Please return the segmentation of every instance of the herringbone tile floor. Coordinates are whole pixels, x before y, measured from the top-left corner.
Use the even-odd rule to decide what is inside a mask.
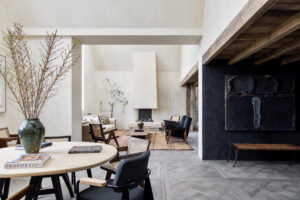
[[[151,180],[153,190],[156,200],[249,200],[300,200],[300,164],[294,164],[274,162],[267,162],[239,161],[235,168],[231,168],[232,164],[225,161],[201,161],[198,156],[197,138],[197,132],[192,132],[189,137],[189,143],[195,150],[177,151],[152,151],[149,166],[152,169]],[[11,185],[11,192],[15,192],[17,188],[28,183],[28,179],[14,179]],[[105,175],[99,168],[92,169],[94,177],[103,179]],[[65,199],[70,199],[67,190],[62,183]],[[39,199],[55,199],[54,195],[47,195]],[[86,172],[77,172],[77,177],[86,176]],[[44,181],[44,187],[51,185],[48,181]]]

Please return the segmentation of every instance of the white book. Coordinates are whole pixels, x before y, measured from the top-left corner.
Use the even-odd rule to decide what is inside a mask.
[[[19,156],[15,159],[7,162],[4,164],[4,168],[6,169],[25,168],[38,168],[43,167],[46,162],[51,158],[51,155],[46,153],[41,153],[39,154],[23,154]]]

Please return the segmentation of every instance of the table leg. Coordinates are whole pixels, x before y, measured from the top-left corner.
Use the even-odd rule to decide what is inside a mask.
[[[234,163],[232,167],[234,167],[236,163],[237,162],[239,149],[236,148],[235,151],[235,159]]]
[[[55,175],[51,176],[51,177],[53,185],[53,187],[55,191],[56,200],[63,200],[63,198],[60,182],[59,177],[58,175]]]
[[[73,198],[74,196],[73,190],[71,184],[68,174],[66,173],[67,174],[62,174],[62,178],[63,178],[66,185],[69,191],[70,196]]]
[[[34,177],[31,177],[29,185],[30,185],[34,186],[32,187],[33,189],[26,195],[25,200],[32,200],[34,197],[39,191],[42,179],[42,177],[38,176]]]
[[[0,179],[0,194],[1,200],[3,200],[7,199],[9,191],[10,182],[10,178],[2,178],[4,179]]]

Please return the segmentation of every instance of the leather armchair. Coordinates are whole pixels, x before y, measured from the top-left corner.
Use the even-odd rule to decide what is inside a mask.
[[[176,122],[168,120],[165,120],[165,129],[167,140],[167,144],[169,141],[171,136],[175,137],[179,137],[183,139],[187,145],[187,138],[189,133],[190,125],[191,127],[192,118],[191,118],[187,116],[183,116],[180,122]]]

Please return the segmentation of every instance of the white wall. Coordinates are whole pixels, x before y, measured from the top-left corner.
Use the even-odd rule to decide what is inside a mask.
[[[103,101],[103,112],[100,114],[110,115],[109,107],[106,103],[108,99],[108,91],[107,87],[104,83],[105,78],[109,78],[111,82],[116,82],[124,93],[129,103],[126,107],[124,113],[123,113],[121,104],[115,107],[114,117],[117,119],[117,127],[120,129],[128,129],[128,121],[135,121],[138,117],[138,113],[133,104],[133,97],[135,93],[133,89],[132,53],[136,51],[155,51],[157,58],[157,85],[158,109],[153,110],[153,119],[160,121],[163,119],[168,119],[172,113],[182,115],[185,113],[185,89],[179,86],[180,78],[180,46],[150,45],[117,46],[103,45],[99,46],[93,46],[94,70],[90,68],[91,65],[85,67],[85,77],[87,77],[84,82],[85,87],[95,88],[96,92],[85,92],[86,98],[85,104],[87,105],[94,104],[92,113],[99,113],[99,102]],[[92,82],[88,77],[94,75],[97,77]],[[85,52],[84,55],[91,54],[86,52]]]
[[[183,79],[197,62],[198,62],[199,56],[199,46],[197,45],[182,45],[181,48],[181,61],[180,66],[181,79]]]
[[[46,135],[50,136],[65,135],[70,135],[72,132],[72,95],[71,86],[72,82],[71,74],[69,74],[66,79],[59,83],[59,89],[56,96],[55,96],[48,101],[42,111],[40,118],[45,127],[46,131]],[[5,113],[0,113],[0,127],[9,127],[12,133],[16,133],[24,118],[20,112],[16,110],[16,106],[12,97],[12,96],[7,88],[7,108]],[[40,43],[44,39],[41,37],[27,37],[28,43],[30,46],[33,53],[34,62],[37,63],[39,57],[37,53]],[[61,38],[65,46],[71,45],[72,39],[70,38]]]
[[[198,81],[199,85],[199,129],[198,127],[199,133],[199,157],[202,158],[202,96],[202,57],[205,52],[210,46],[217,38],[227,26],[236,15],[243,7],[249,0],[206,0],[205,3],[203,30],[203,34],[202,39],[197,48],[193,46],[183,46],[181,53],[181,79],[185,77],[193,65],[189,63],[193,63],[197,56],[199,63]]]
[[[50,0],[46,1],[36,0],[28,0],[24,1],[16,0],[0,0],[0,16],[1,20],[8,17],[10,21],[22,22],[25,27],[50,28],[193,28],[202,26],[203,9],[204,0],[116,0]]]

